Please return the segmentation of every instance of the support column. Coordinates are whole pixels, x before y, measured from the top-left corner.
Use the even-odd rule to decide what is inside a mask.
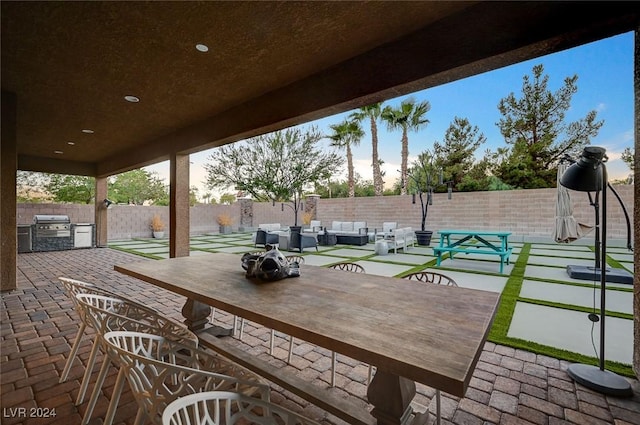
[[[248,228],[253,228],[253,200],[247,197],[243,197],[238,199],[240,206],[240,217],[239,230],[240,232],[244,231]]]
[[[104,201],[107,197],[108,179],[106,177],[95,178],[95,205],[94,209],[95,213],[96,233],[96,247],[107,247],[108,243],[108,218],[107,205],[105,205]]]
[[[636,248],[634,252],[634,264],[640,264],[640,252],[637,248],[640,243],[640,26],[635,32],[634,65],[634,102],[635,108],[634,118],[635,126],[634,169],[634,210],[633,214],[634,220],[634,245]],[[640,378],[640,275],[637,269],[634,274],[634,299],[633,303],[634,307],[634,350],[633,367],[636,377]]]
[[[189,194],[189,155],[173,154],[170,160],[170,258],[178,257],[189,256],[190,217]]]
[[[307,195],[306,200],[304,211],[307,212],[311,213],[311,220],[317,220],[317,212],[318,202],[320,198],[320,195],[316,194],[311,194]]]
[[[0,270],[0,292],[9,291],[17,289],[17,222],[16,217],[17,203],[16,199],[17,147],[16,133],[17,117],[17,100],[14,93],[2,91],[1,96],[1,124],[0,147]]]

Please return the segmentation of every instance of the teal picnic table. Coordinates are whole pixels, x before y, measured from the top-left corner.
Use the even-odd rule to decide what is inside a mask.
[[[509,258],[513,248],[508,246],[508,238],[511,232],[489,231],[461,230],[439,230],[440,240],[439,246],[432,249],[437,256],[437,265],[440,266],[443,255],[449,253],[449,258],[453,259],[455,253],[499,255],[500,259],[500,273],[503,273],[503,267],[505,262],[509,265]],[[487,239],[498,238],[498,243],[493,243]]]

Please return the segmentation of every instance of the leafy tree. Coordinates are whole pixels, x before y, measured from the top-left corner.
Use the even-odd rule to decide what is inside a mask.
[[[331,181],[315,185],[314,192],[318,194],[323,198],[345,198],[349,196],[349,185],[347,180],[342,181]],[[374,196],[375,194],[374,184],[369,180],[362,180],[361,176],[357,173],[354,174],[354,191],[356,197]]]
[[[203,200],[205,204],[214,203],[216,203],[215,199],[210,192],[207,192],[202,195]]]
[[[631,147],[626,147],[622,153],[621,158],[627,165],[632,172],[634,171],[635,167],[634,168],[635,163],[634,156],[634,151]]]
[[[410,191],[418,194],[421,206],[421,231],[425,231],[426,223],[428,212],[428,208],[432,203],[432,197],[436,185],[441,184],[441,180],[438,176],[442,169],[436,164],[434,155],[427,150],[419,154],[417,160],[413,163],[411,168],[408,173],[409,182],[407,186]]]
[[[18,170],[16,176],[16,184],[17,202],[21,203],[28,202],[41,202],[44,200],[50,200],[53,198],[50,193],[46,192],[45,186],[50,181],[50,175],[46,173],[26,171]]]
[[[488,150],[487,150],[484,157],[480,160],[475,162],[471,168],[465,174],[462,178],[460,183],[456,184],[456,189],[462,192],[477,191],[483,191],[490,190],[490,184],[495,177],[490,175],[489,170],[491,163],[492,153]]]
[[[295,222],[297,226],[297,211],[304,186],[326,180],[340,170],[344,162],[343,158],[335,152],[326,152],[317,145],[323,137],[315,126],[303,132],[300,128],[292,128],[252,138],[245,143],[227,145],[214,150],[207,160],[211,162],[204,165],[207,174],[206,183],[209,189],[221,188],[225,189],[233,187],[251,195],[255,200],[292,201],[294,206]]]
[[[361,122],[368,119],[370,123],[372,143],[372,160],[373,182],[375,190],[375,196],[382,196],[384,189],[383,173],[381,171],[381,165],[382,161],[379,159],[378,148],[378,143],[377,122],[382,113],[382,102],[360,108],[358,111],[352,113],[350,117]]]
[[[142,205],[144,201],[152,201],[157,205],[169,205],[169,197],[167,188],[156,172],[151,172],[141,169],[137,169],[122,173],[117,175],[111,179],[109,186],[109,198],[117,203],[122,203]]]
[[[477,126],[472,126],[466,118],[455,117],[453,121],[445,133],[443,144],[438,143],[434,143],[434,151],[435,161],[443,171],[443,176],[445,181],[451,181],[453,186],[460,191],[464,179],[474,167],[475,159],[474,155],[476,150],[487,140],[484,134],[480,133]]]
[[[388,106],[383,109],[381,116],[383,120],[387,122],[388,130],[396,130],[398,129],[402,131],[401,146],[401,195],[407,194],[408,174],[408,131],[418,131],[427,125],[429,121],[425,116],[430,109],[430,105],[428,101],[417,103],[412,97],[401,102],[400,106],[396,108]]]
[[[198,194],[199,190],[196,186],[192,186],[190,187],[189,196],[189,205],[191,206],[195,206],[198,202]]]
[[[94,200],[95,194],[95,180],[93,177],[57,174],[50,174],[48,182],[45,185],[46,190],[53,195],[55,202],[68,203],[80,203],[89,204]]]
[[[492,170],[499,179],[513,187],[526,188],[554,187],[556,183],[556,173],[555,168],[559,159],[564,155],[577,156],[602,127],[604,121],[596,121],[596,111],[591,111],[582,119],[566,124],[565,116],[571,105],[572,96],[577,92],[577,75],[564,79],[564,86],[554,93],[548,90],[549,77],[543,74],[544,70],[543,65],[535,65],[533,69],[533,80],[528,76],[523,77],[522,97],[517,99],[513,92],[499,102],[498,109],[503,116],[497,124],[508,146],[499,151],[496,158],[501,157],[504,161],[499,162]]]
[[[332,133],[327,136],[331,141],[331,145],[340,149],[345,149],[346,153],[348,174],[348,197],[355,197],[355,185],[354,174],[353,157],[351,149],[352,146],[357,146],[364,135],[364,133],[358,121],[345,120],[342,123],[331,125],[330,126]]]
[[[220,198],[220,204],[224,204],[229,205],[235,202],[236,201],[236,197],[234,194],[230,193],[224,193]]]

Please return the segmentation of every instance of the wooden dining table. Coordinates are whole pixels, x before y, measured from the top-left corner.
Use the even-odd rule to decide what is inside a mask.
[[[409,424],[415,417],[410,404],[416,392],[416,381],[458,397],[464,396],[494,318],[500,297],[497,293],[459,287],[442,286],[390,277],[340,271],[302,264],[299,277],[269,282],[246,278],[238,254],[217,253],[186,257],[145,261],[116,265],[115,270],[187,297],[186,303],[182,311],[188,325],[195,331],[206,329],[211,306],[366,363],[374,365],[377,370],[368,388],[367,397],[373,408],[371,412],[379,424]]]

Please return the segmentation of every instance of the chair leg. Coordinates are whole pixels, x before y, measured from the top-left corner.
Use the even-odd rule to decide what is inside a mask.
[[[113,391],[110,403],[104,420],[103,425],[112,425],[116,410],[125,382],[125,372],[124,368],[120,368]],[[137,419],[141,412],[141,409],[139,409],[136,418]]]
[[[335,388],[336,374],[336,373],[337,353],[335,352],[336,351],[332,352],[332,358],[331,377],[331,386]]]
[[[77,406],[83,403],[86,394],[93,370],[97,356],[98,351],[100,344],[96,335],[94,342],[88,361],[83,378],[77,399],[75,404]]]
[[[440,390],[436,388],[436,425],[440,425],[441,423],[441,405]]]
[[[270,335],[270,355],[273,355],[274,349],[275,332],[276,331],[272,329]]]
[[[371,364],[370,363],[368,370],[368,384],[370,384],[372,380],[373,368]]]
[[[289,348],[288,355],[288,359],[287,361],[290,365],[292,358],[293,347],[294,341],[294,337],[292,336],[290,336]]]
[[[239,338],[241,342],[244,335],[244,319],[242,316],[240,319],[240,336],[237,338]]]
[[[82,421],[82,425],[87,425],[91,419],[92,414],[96,404],[101,390],[105,380],[109,367],[111,363],[109,358],[105,358],[96,381],[84,416]]]
[[[83,335],[84,337],[84,332],[86,328],[86,323],[82,322],[79,329],[75,340],[64,368],[58,383],[63,383],[68,379],[68,375],[70,371],[73,361],[76,357]]]

